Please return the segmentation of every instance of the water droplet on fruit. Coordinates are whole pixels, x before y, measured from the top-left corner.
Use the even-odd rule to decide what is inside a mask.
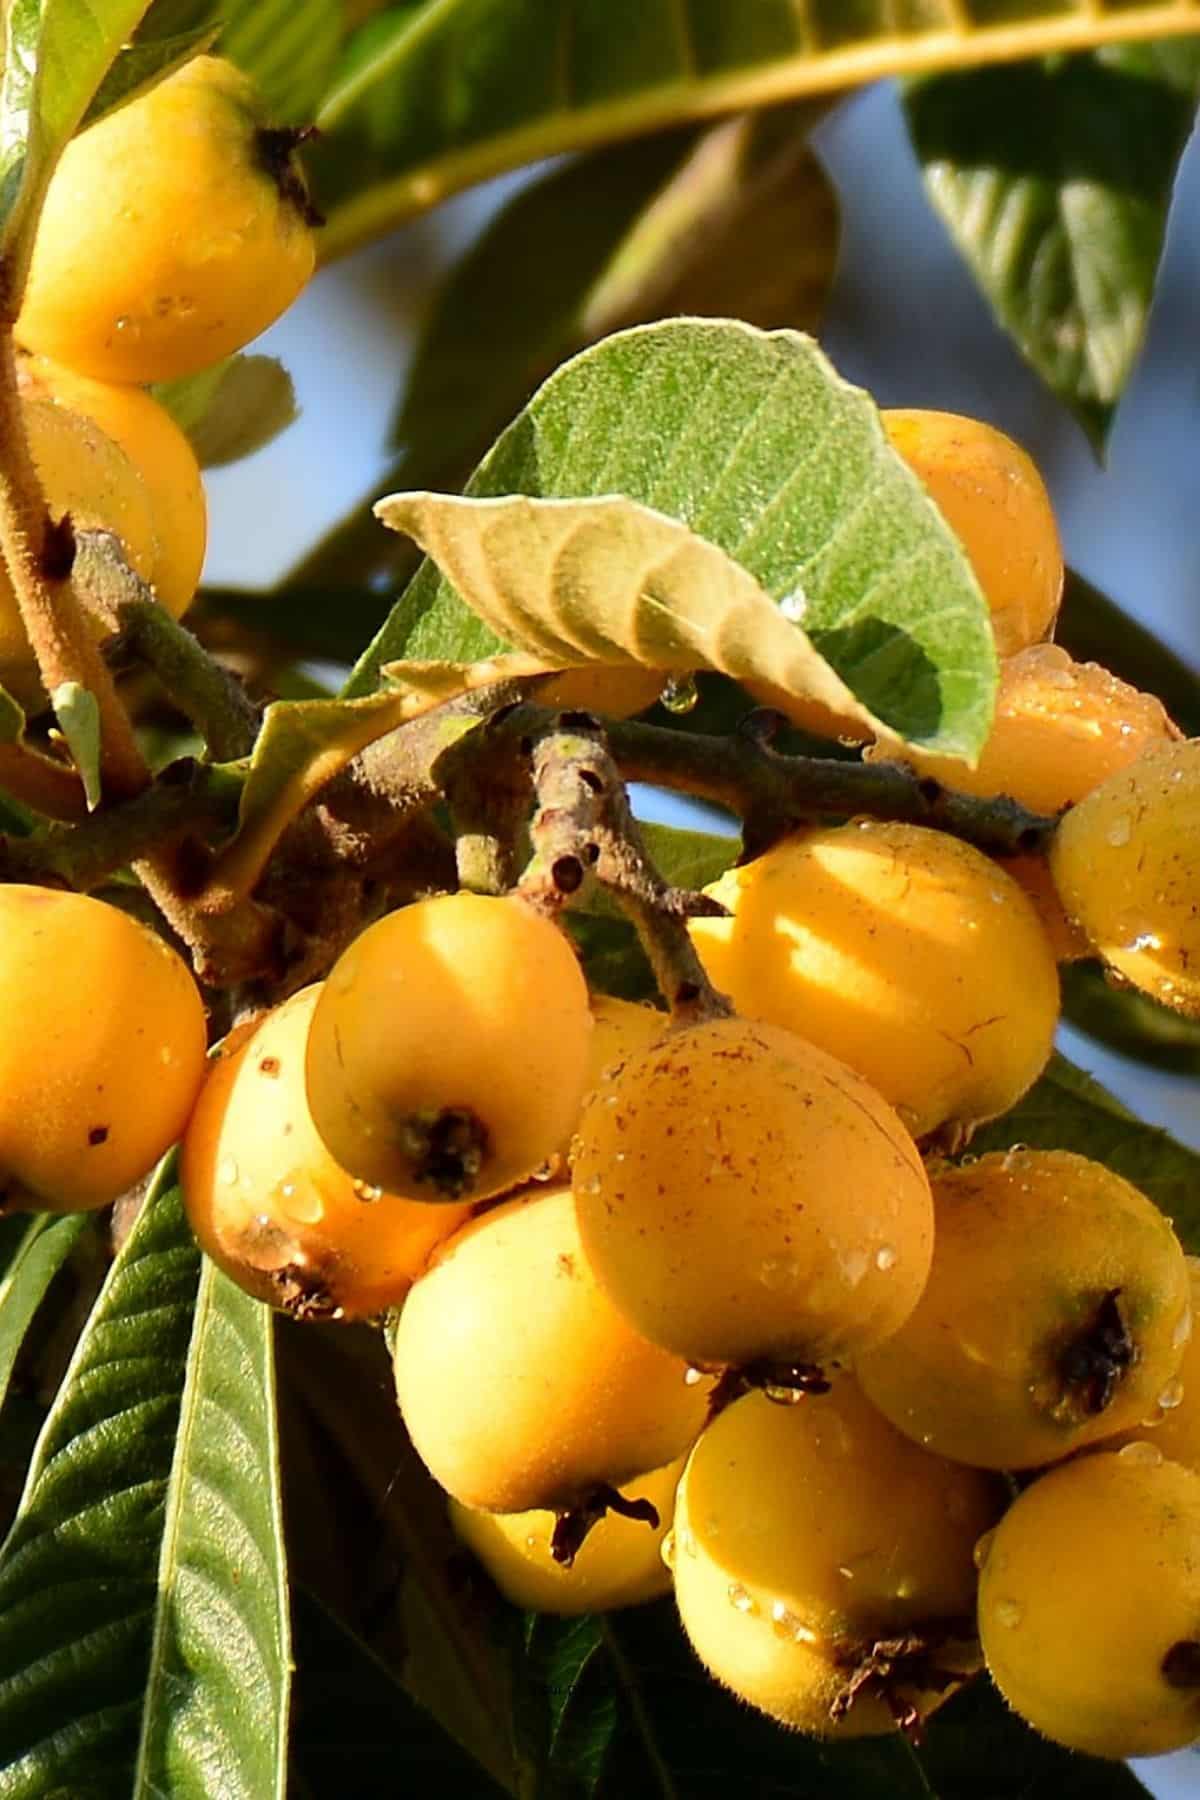
[[[223,1185],[234,1185],[238,1182],[240,1173],[239,1166],[235,1158],[229,1154],[220,1158],[217,1169],[217,1179]]]
[[[1123,1447],[1117,1454],[1120,1460],[1148,1467],[1156,1467],[1163,1462],[1162,1452],[1157,1446],[1141,1441],[1136,1441]]]
[[[882,1272],[890,1271],[896,1264],[898,1259],[896,1249],[888,1244],[878,1250],[875,1257],[876,1267]]]
[[[1164,1411],[1171,1411],[1178,1407],[1184,1399],[1184,1383],[1177,1377],[1168,1382],[1157,1396],[1156,1403],[1158,1407]]]
[[[687,1386],[695,1386],[701,1383],[705,1378],[704,1372],[696,1367],[690,1366],[685,1370],[684,1377],[684,1381]]]
[[[1014,1629],[1020,1625],[1023,1617],[1023,1610],[1015,1600],[1004,1599],[997,1602],[995,1608],[995,1616],[998,1623],[1008,1629]]]
[[[748,1615],[754,1614],[757,1610],[757,1604],[752,1595],[739,1583],[730,1583],[727,1590],[729,1602],[738,1612]]]
[[[975,1543],[972,1554],[976,1569],[982,1571],[985,1566],[995,1539],[995,1530],[993,1529],[983,1534]]]
[[[685,714],[693,710],[698,702],[699,696],[694,674],[689,673],[668,676],[659,696],[660,702],[666,710],[674,714]]]
[[[802,588],[797,587],[782,597],[778,603],[779,610],[784,618],[793,623],[799,623],[806,614],[808,607],[808,599]]]
[[[673,1570],[676,1558],[676,1542],[674,1530],[669,1530],[663,1538],[660,1549],[661,1560],[668,1570]]]
[[[353,1193],[361,1201],[368,1204],[377,1203],[383,1196],[383,1189],[379,1186],[355,1179],[352,1184]]]
[[[1114,847],[1122,847],[1128,843],[1132,834],[1132,818],[1125,813],[1115,818],[1106,835],[1108,844]]]

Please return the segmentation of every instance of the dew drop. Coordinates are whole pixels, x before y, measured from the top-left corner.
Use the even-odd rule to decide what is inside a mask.
[[[383,1188],[355,1179],[352,1184],[352,1188],[355,1195],[360,1201],[370,1204],[378,1202],[383,1196]]]
[[[684,1379],[685,1384],[689,1386],[695,1386],[700,1384],[705,1378],[703,1371],[693,1366],[690,1366],[685,1370]]]
[[[796,587],[780,599],[778,606],[781,615],[790,622],[799,623],[804,617],[808,609],[808,598],[802,588]]]
[[[837,1571],[842,1578],[849,1581],[854,1579],[854,1570],[850,1567],[846,1565],[839,1565]]]
[[[757,1604],[752,1595],[739,1583],[730,1583],[727,1590],[728,1600],[735,1610],[746,1615],[753,1615],[757,1610]]]
[[[1114,847],[1121,847],[1129,843],[1132,833],[1132,818],[1127,814],[1123,814],[1115,818],[1106,835],[1108,844]]]
[[[972,1554],[974,1565],[980,1572],[985,1567],[995,1539],[995,1530],[993,1529],[983,1534],[975,1543]]]
[[[895,1248],[889,1245],[885,1245],[878,1250],[875,1257],[876,1267],[882,1272],[886,1272],[894,1268],[898,1260]]]
[[[1184,1383],[1177,1377],[1168,1382],[1157,1396],[1156,1404],[1161,1410],[1169,1412],[1178,1407],[1184,1399]]]
[[[669,1530],[663,1538],[660,1548],[661,1561],[669,1571],[674,1569],[676,1557],[676,1542],[674,1530]]]
[[[1117,1452],[1118,1458],[1127,1462],[1146,1467],[1157,1467],[1164,1461],[1162,1453],[1157,1446],[1141,1441],[1136,1441],[1125,1446]]]
[[[659,696],[660,702],[666,710],[674,714],[685,714],[693,710],[698,702],[699,696],[694,675],[690,673],[668,676]]]
[[[223,1185],[234,1185],[238,1182],[240,1173],[239,1166],[235,1158],[230,1155],[224,1155],[219,1161],[217,1169],[217,1179]]]
[[[1008,1629],[1014,1629],[1020,1625],[1023,1617],[1022,1609],[1016,1601],[1009,1599],[1004,1599],[997,1602],[995,1608],[995,1616],[998,1623]]]

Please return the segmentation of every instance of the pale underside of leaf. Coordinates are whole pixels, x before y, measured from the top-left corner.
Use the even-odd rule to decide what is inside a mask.
[[[1200,23],[1198,0],[1009,0],[907,0],[850,6],[843,0],[758,0],[754,8],[704,0],[576,1],[548,25],[545,8],[503,0],[433,0],[360,46],[353,44],[317,120],[330,135],[346,129],[369,145],[379,173],[369,186],[356,176],[332,210],[322,249],[326,259],[339,255],[461,187],[540,157],[682,122],[894,75],[1025,58],[1128,40],[1195,31]]]
[[[890,736],[821,657],[799,626],[789,621],[750,574],[723,551],[675,520],[617,495],[587,500],[530,499],[522,496],[488,500],[419,493],[387,497],[375,509],[385,523],[412,536],[478,616],[505,641],[556,666],[626,663],[681,673],[707,667],[738,680],[767,682],[793,696],[809,698]]]

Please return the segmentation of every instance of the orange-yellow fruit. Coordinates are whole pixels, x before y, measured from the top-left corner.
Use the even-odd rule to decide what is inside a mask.
[[[456,1532],[482,1562],[492,1580],[508,1600],[524,1609],[570,1615],[604,1611],[640,1604],[669,1592],[672,1578],[663,1557],[664,1542],[670,1542],[676,1491],[685,1462],[682,1456],[665,1467],[627,1483],[627,1498],[648,1501],[658,1513],[658,1527],[608,1511],[589,1532],[569,1568],[553,1559],[550,1548],[557,1517],[551,1510],[504,1514],[472,1510],[451,1499],[449,1512]]]
[[[1104,1442],[1102,1449],[1117,1449],[1127,1444],[1143,1442],[1151,1446],[1158,1455],[1200,1473],[1200,1259],[1188,1257],[1193,1326],[1175,1374],[1162,1389],[1146,1418],[1135,1427]]]
[[[1090,1457],[1053,1470],[1020,1495],[993,1533],[980,1576],[979,1629],[991,1676],[1010,1705],[1043,1734],[1074,1750],[1109,1758],[1157,1755],[1200,1739],[1200,1475],[1168,1462],[1153,1463],[1129,1451]]]
[[[1058,826],[1050,852],[1051,871],[1065,912],[1076,922],[1103,960],[1131,983],[1170,1008],[1200,1017],[1200,881],[1197,877],[1197,848],[1200,844],[1200,738],[1153,746],[1128,768],[1108,778],[1071,809]]]
[[[909,748],[871,748],[868,760],[900,760],[949,787],[978,796],[1008,795],[1036,813],[1053,814],[1083,798],[1110,775],[1136,761],[1149,746],[1178,739],[1179,734],[1158,698],[1132,687],[1098,664],[1076,662],[1059,646],[1038,643],[1002,662],[994,723],[976,767]]]
[[[314,1122],[337,1162],[359,1179],[407,1198],[428,1200],[490,1197],[527,1179],[569,1138],[585,1088],[592,1026],[586,985],[570,943],[555,925],[516,898],[485,897],[465,892],[416,902],[375,922],[340,957],[321,992],[312,1020],[307,1057],[308,1098]]]
[[[224,59],[202,55],[82,133],[67,146],[51,180],[37,230],[27,287],[15,331],[21,343],[85,374],[104,380],[143,383],[186,375],[211,365],[254,339],[293,302],[312,274],[316,254],[300,177],[287,152],[286,139],[265,133],[260,103],[250,79]]]
[[[1186,1259],[1168,1221],[1139,1190],[1097,1162],[1069,1152],[1016,1149],[934,1174],[935,1246],[929,1281],[913,1313],[886,1345],[859,1355],[854,1367],[865,1392],[898,1429],[939,1454],[982,1467],[1028,1469],[1063,1457],[1147,1418],[1176,1374],[1192,1323]]]
[[[588,1099],[576,1138],[573,1173],[582,1239],[598,1278],[638,1331],[695,1364],[745,1364],[764,1359],[819,1364],[885,1338],[907,1318],[924,1285],[932,1251],[932,1209],[926,1177],[914,1145],[894,1113],[864,1081],[813,1045],[770,1025],[730,1018],[681,1030],[627,1059]]]
[[[894,448],[912,468],[963,545],[989,605],[997,650],[1003,658],[1051,635],[1061,598],[1064,572],[1061,547],[1049,495],[1033,461],[1012,439],[983,421],[944,412],[915,409],[883,410],[882,423]]]
[[[730,917],[692,921],[692,937],[711,980],[746,1014],[807,1036],[861,1074],[892,1104],[915,1137],[949,1122],[966,1125],[1007,1112],[1039,1075],[1049,1055],[1060,1008],[1055,958],[1029,901],[999,865],[969,845],[937,831],[904,824],[863,821],[794,835],[713,883],[706,891],[727,906]]]
[[[676,1458],[698,1435],[707,1413],[707,1384],[694,1379],[684,1362],[642,1339],[602,1292],[581,1243],[570,1189],[561,1186],[507,1202],[470,1222],[443,1247],[426,1274],[414,1285],[399,1319],[394,1347],[398,1402],[413,1444],[437,1481],[465,1506],[505,1513],[570,1507],[603,1482],[617,1487]]]
[[[141,388],[95,381],[41,357],[25,357],[18,366],[21,391],[88,418],[129,458],[146,491],[157,541],[157,552],[148,579],[160,603],[175,617],[180,616],[192,600],[200,578],[207,540],[207,508],[199,464],[186,436],[161,404]]]
[[[182,1142],[181,1175],[188,1217],[202,1247],[237,1283],[258,1298],[303,1317],[363,1318],[398,1304],[425,1267],[434,1248],[470,1215],[468,1204],[436,1206],[397,1198],[356,1182],[335,1162],[312,1124],[305,1097],[304,1066],[307,1034],[321,988],[316,984],[291,996],[213,1062]]]
[[[592,1030],[584,1099],[600,1084],[609,1071],[634,1052],[647,1047],[666,1035],[670,1028],[669,1016],[653,1005],[634,1003],[603,994],[593,994],[591,998]],[[560,1148],[564,1161],[568,1157],[576,1119],[568,1138]]]
[[[938,1459],[908,1442],[868,1405],[849,1376],[841,1375],[828,1393],[785,1408],[756,1393],[734,1402],[705,1430],[689,1459],[677,1497],[674,1563],[676,1594],[685,1631],[710,1672],[737,1694],[785,1725],[822,1736],[866,1736],[894,1729],[900,1712],[924,1717],[957,1682],[941,1679],[979,1666],[973,1628],[975,1585],[973,1546],[1003,1509],[1003,1494],[994,1478]],[[886,1656],[883,1643],[909,1637],[906,1652]]]
[[[69,517],[76,527],[108,530],[120,538],[126,559],[143,579],[150,582],[160,557],[160,544],[149,494],[131,460],[112,438],[85,414],[44,399],[23,398],[22,411],[30,446],[47,499],[50,514],[56,521]],[[0,682],[21,704],[32,710],[44,702],[33,651],[27,638],[10,578],[0,561]]]
[[[152,932],[116,908],[81,894],[15,884],[0,885],[0,1042],[0,1191],[11,1206],[66,1212],[106,1206],[148,1173],[182,1131],[203,1079],[206,1048],[206,1017],[195,981],[177,954]]]

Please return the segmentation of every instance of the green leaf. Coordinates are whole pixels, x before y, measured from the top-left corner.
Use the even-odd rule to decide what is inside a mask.
[[[55,1277],[91,1219],[89,1214],[42,1215],[28,1219],[20,1215],[2,1222],[6,1228],[17,1227],[20,1232],[0,1277],[0,1405],[4,1401],[17,1357],[29,1325]]]
[[[415,538],[473,612],[505,642],[538,658],[548,667],[627,663],[689,673],[700,667],[715,668],[738,679],[766,682],[861,720],[870,731],[877,725],[818,655],[805,634],[742,567],[720,549],[671,518],[618,496],[591,500],[471,499],[416,493],[381,500],[375,509],[384,523]]]
[[[88,809],[93,810],[99,805],[101,797],[101,733],[98,703],[91,691],[76,682],[67,682],[55,689],[51,701],[58,725],[71,752],[72,758],[82,780]]]
[[[740,852],[740,841],[736,835],[717,835],[650,822],[640,822],[640,831],[654,865],[667,882],[676,887],[699,890],[716,880],[732,866]]]
[[[1181,85],[1141,48],[941,76],[911,85],[905,103],[928,193],[1000,320],[1046,383],[1069,404],[1097,444],[1102,442],[1142,346],[1175,172],[1194,117],[1197,87]]]
[[[1115,39],[1184,31],[1195,23],[1191,10],[1157,0],[930,0],[898,9],[884,0],[758,1],[734,8],[717,0],[583,0],[550,9],[543,0],[430,0],[422,7],[391,8],[352,37],[317,119],[326,136],[318,155],[319,187],[330,218],[323,254],[339,255],[455,190],[523,162],[686,121],[726,113],[894,74],[1083,48]]]
[[[153,0],[138,36],[138,46],[145,49],[179,34],[219,32],[216,52],[231,59],[253,77],[274,123],[310,123],[319,99],[329,85],[346,29],[345,0]]]
[[[144,1701],[142,1738],[131,1793],[134,1800],[151,1800],[165,1792],[179,1800],[269,1800],[284,1793],[289,1684],[289,1620],[275,1436],[272,1314],[204,1259],[196,1300],[194,1329],[163,1528],[154,1637]]]
[[[1070,1150],[1103,1163],[1146,1193],[1172,1221],[1184,1248],[1200,1255],[1200,1155],[1178,1143],[1165,1131],[1143,1123],[1086,1073],[1056,1054],[1044,1075],[1019,1104],[999,1120],[980,1128],[971,1141],[971,1155],[1021,1144],[1031,1147]]]
[[[0,287],[16,298],[21,292],[43,195],[59,155],[80,122],[107,69],[145,11],[148,0],[9,0],[0,13],[3,49],[0,59]]]
[[[137,38],[121,51],[94,95],[83,122],[85,126],[92,124],[109,112],[139,95],[181,67],[195,55],[207,49],[215,36],[215,27],[201,28],[170,37],[150,39],[144,42]]]
[[[139,1737],[154,1626],[161,1538],[189,1347],[200,1258],[166,1165],[115,1262],[69,1366],[38,1443],[17,1518],[0,1554],[0,1797],[4,1800],[45,1800],[56,1793],[79,1800],[128,1800]]]
[[[466,490],[474,499],[515,494],[551,498],[620,495],[677,520],[738,563],[786,614],[800,615],[813,646],[863,705],[901,737],[970,757],[986,736],[994,698],[995,655],[987,609],[965,555],[920,484],[889,444],[870,398],[838,377],[814,343],[792,332],[767,334],[737,323],[678,320],[622,332],[578,356],[554,374],[480,465]],[[494,654],[500,642],[429,564],[415,577],[353,676],[348,692],[368,691],[382,662],[408,657],[467,661]]]
[[[1060,967],[1064,1018],[1094,1039],[1128,1057],[1173,1073],[1200,1076],[1200,1023],[1166,1007],[1129,986],[1119,986],[1107,979],[1101,966],[1094,962],[1075,962]]]
[[[197,374],[154,386],[154,393],[188,437],[202,467],[216,467],[239,460],[271,442],[299,416],[291,376],[276,358],[259,355],[237,355]]]
[[[1075,571],[1068,569],[1055,638],[1077,660],[1098,662],[1134,686],[1157,695],[1180,728],[1189,736],[1200,735],[1200,680],[1194,668],[1166,646],[1145,627]]]

